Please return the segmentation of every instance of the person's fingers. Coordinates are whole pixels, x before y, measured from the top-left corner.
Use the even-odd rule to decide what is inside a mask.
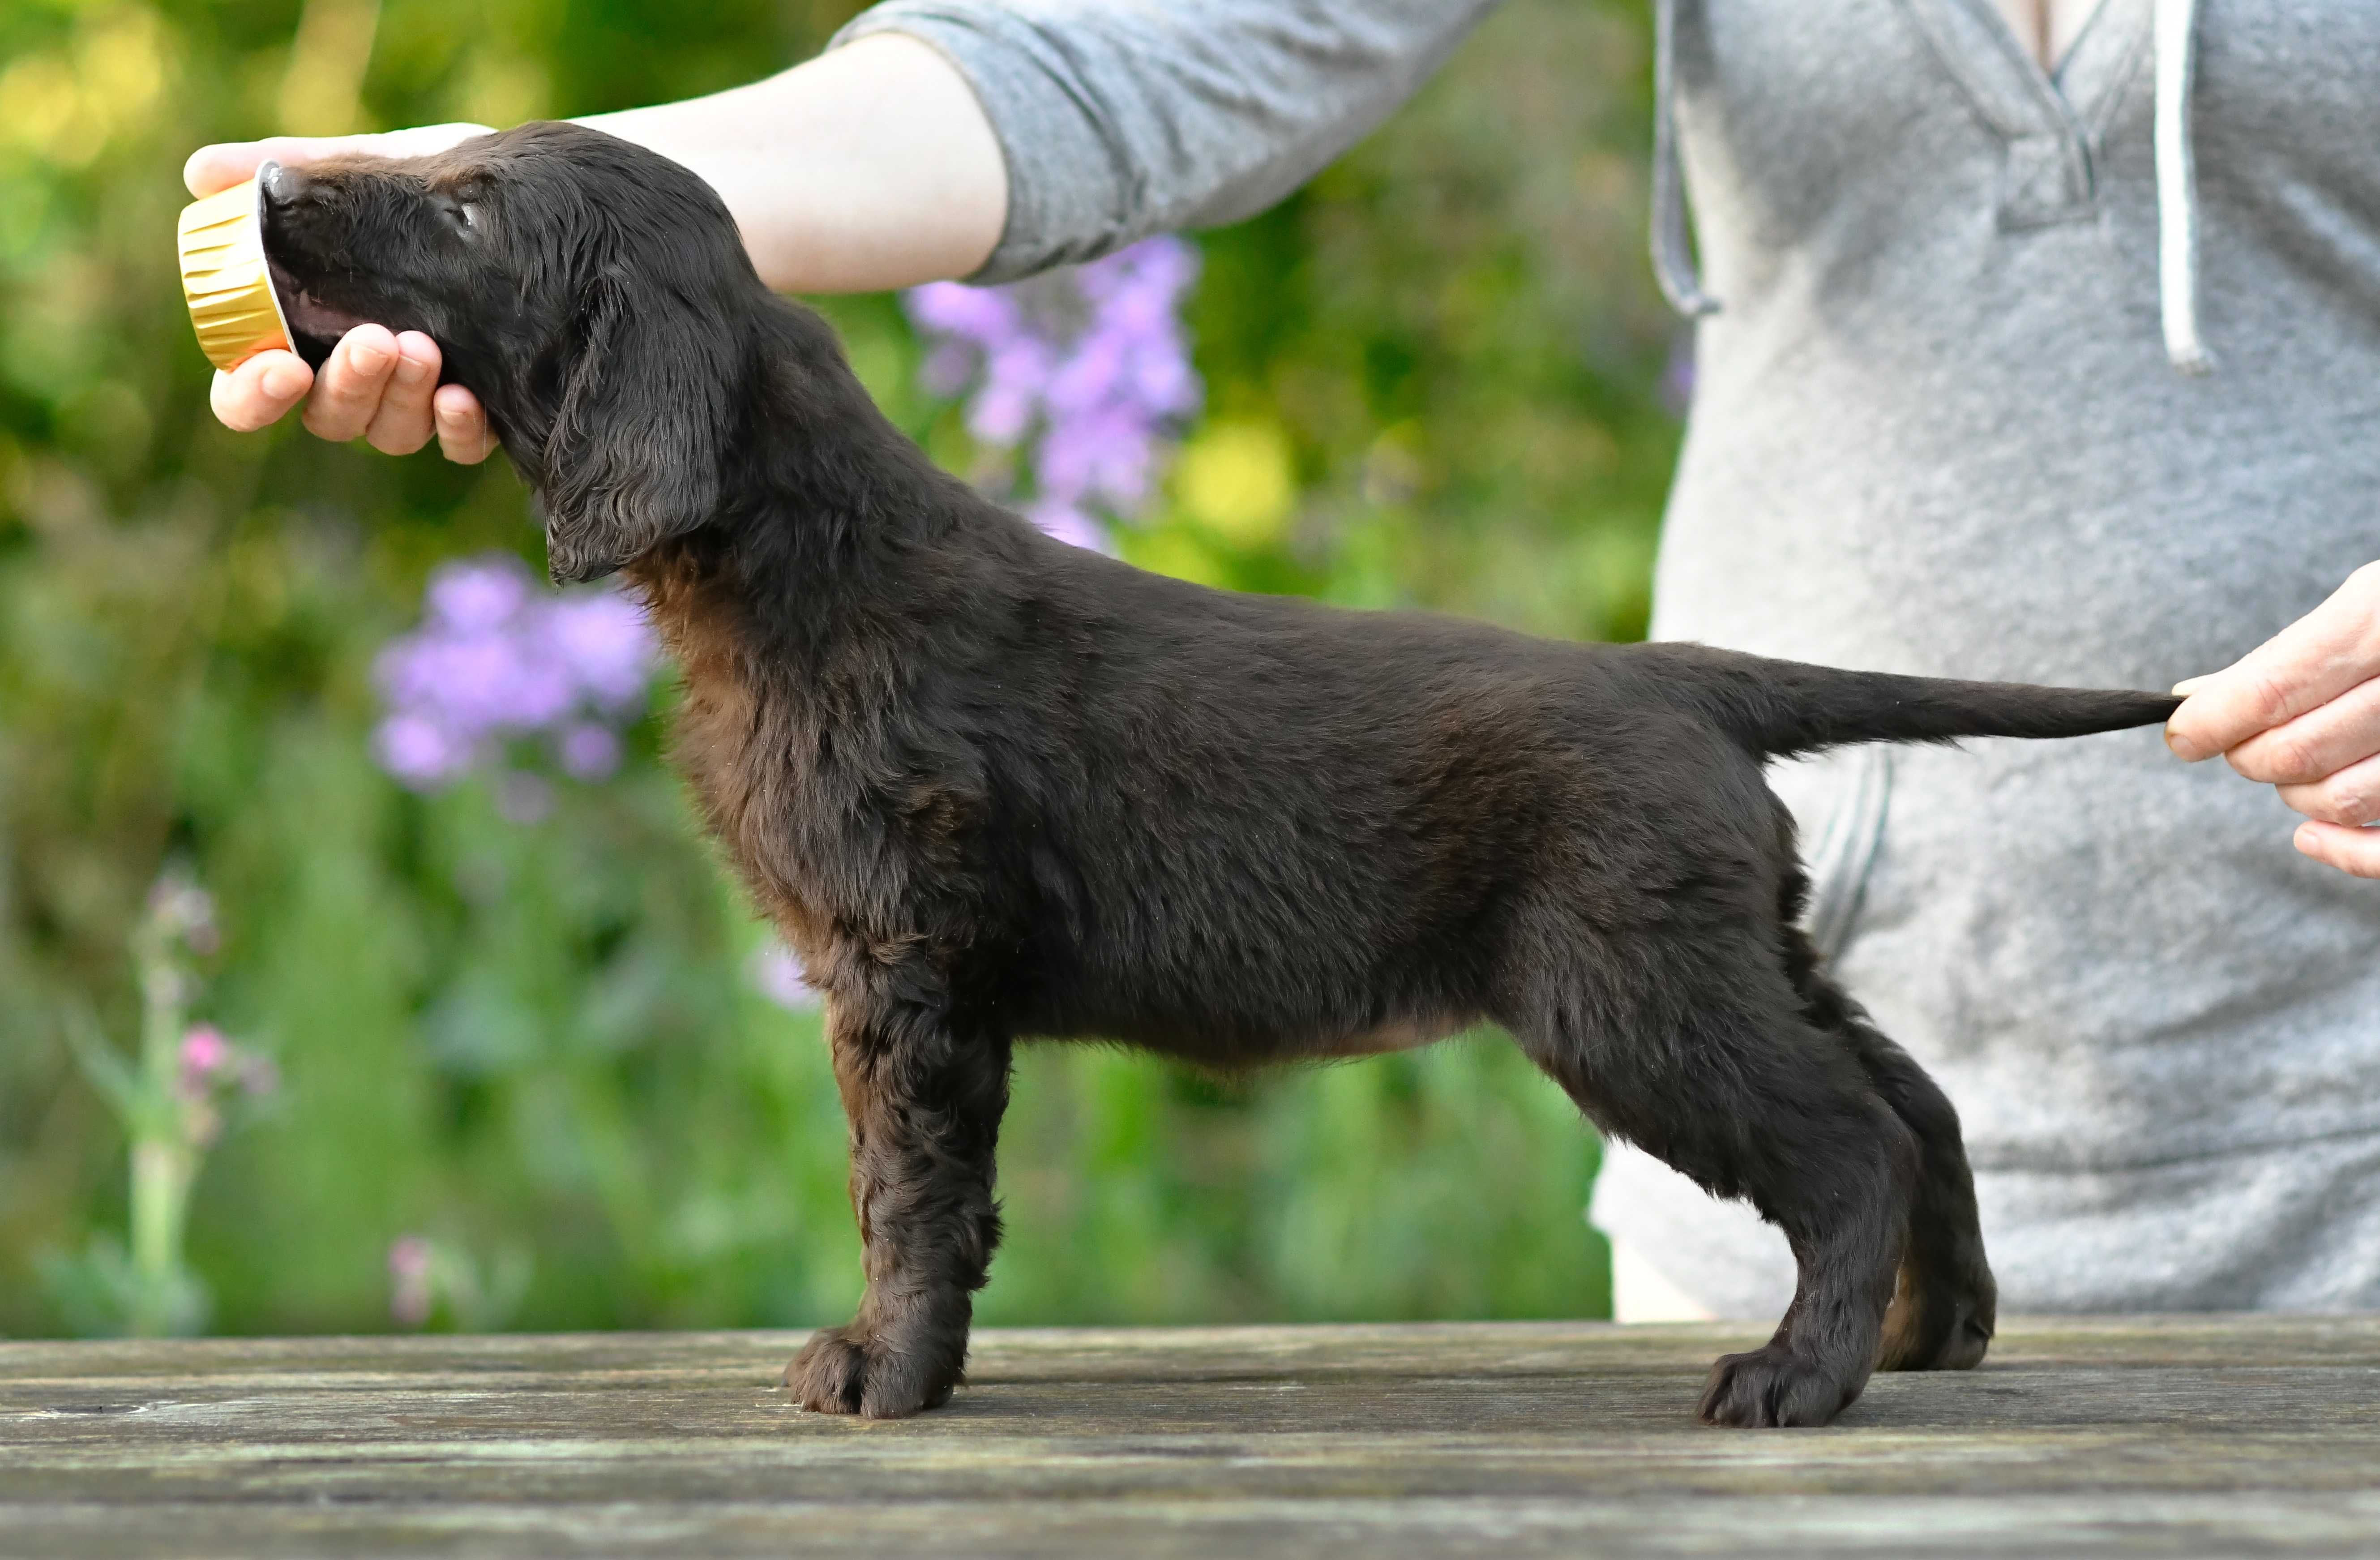
[[[278,137],[251,141],[211,144],[196,150],[185,163],[184,180],[193,197],[204,197],[251,177],[259,165],[267,158],[295,167],[328,157],[353,152],[393,157],[430,154],[470,137],[490,132],[488,127],[473,123],[455,122],[382,133],[318,138]]]
[[[408,331],[395,337],[398,358],[391,372],[385,391],[364,433],[371,447],[391,455],[411,454],[427,445],[434,433],[431,401],[437,385],[442,359],[435,342],[424,333]]]
[[[2172,694],[2185,698],[2189,697],[2198,689],[2207,683],[2210,674],[2186,678],[2174,684],[2169,690]]]
[[[321,138],[277,137],[242,142],[211,144],[196,150],[185,163],[184,182],[193,197],[202,198],[251,177],[260,165],[268,158],[293,167],[346,152],[360,150],[375,137],[357,136]]]
[[[458,384],[446,384],[437,389],[432,404],[440,448],[446,458],[456,463],[476,464],[485,460],[496,445],[482,407],[470,391]]]
[[[2372,757],[2345,766],[2311,783],[2277,785],[2276,792],[2286,806],[2313,819],[2351,826],[2380,823],[2380,757]]]
[[[2250,779],[2277,785],[2310,785],[2380,751],[2380,679],[2351,687],[2325,703],[2237,744],[2224,755],[2237,772]]]
[[[2227,669],[2199,679],[2165,730],[2169,749],[2192,762],[2234,748],[2252,737],[2302,714],[2380,672],[2380,565],[2361,568],[2325,603]]]
[[[383,326],[365,323],[349,330],[332,350],[308,402],[303,422],[310,431],[329,442],[347,442],[363,434],[377,411],[398,359],[396,338]]]
[[[2349,874],[2365,878],[2380,878],[2380,832],[2324,822],[2309,822],[2299,825],[2292,842],[2301,853]]]
[[[280,418],[305,397],[315,381],[312,370],[293,352],[275,350],[253,355],[232,370],[215,372],[210,390],[210,407],[220,422],[236,432],[249,432],[265,427]]]
[[[469,465],[484,461],[496,446],[482,408],[470,392],[459,385],[438,385],[443,357],[434,340],[419,331],[394,337],[380,326],[359,326],[338,344],[319,377],[293,352],[265,352],[214,376],[210,403],[220,421],[238,432],[266,427],[301,401],[307,402],[305,425],[319,435],[339,443],[360,435],[384,453],[407,454],[421,448],[435,435],[446,458]]]

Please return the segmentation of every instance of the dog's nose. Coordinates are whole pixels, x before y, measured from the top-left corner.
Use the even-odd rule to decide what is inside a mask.
[[[300,176],[276,162],[268,160],[260,165],[256,176],[256,182],[267,204],[285,207],[297,198],[301,183]]]

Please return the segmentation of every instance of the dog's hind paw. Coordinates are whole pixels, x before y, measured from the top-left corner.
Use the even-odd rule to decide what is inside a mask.
[[[1923,1307],[1906,1305],[1896,1299],[1894,1311],[1888,1316],[1877,1369],[1884,1371],[1971,1370],[1984,1359],[1994,1334],[1991,1316],[1970,1299],[1937,1297]]]
[[[801,1408],[812,1411],[881,1419],[900,1418],[947,1404],[956,1383],[955,1372],[931,1371],[924,1361],[853,1325],[817,1332],[785,1370],[783,1381]]]
[[[1885,1322],[1877,1368],[1884,1371],[1971,1370],[1985,1359],[1996,1327],[1996,1287],[1988,1269],[1977,1258],[1958,1282],[1925,1284],[1905,1265]]]
[[[1840,1373],[1773,1343],[1758,1350],[1722,1357],[1715,1364],[1697,1412],[1699,1420],[1707,1424],[1742,1428],[1767,1428],[1827,1425],[1858,1396],[1865,1383],[1863,1377],[1846,1383]]]

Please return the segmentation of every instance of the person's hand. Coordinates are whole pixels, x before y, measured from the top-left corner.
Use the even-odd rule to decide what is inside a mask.
[[[2283,802],[2310,819],[2297,829],[2293,841],[2300,851],[2343,871],[2367,878],[2380,877],[2380,831],[2362,827],[2380,820],[2380,563],[2361,567],[2324,603],[2229,667],[2175,685],[2174,692],[2187,696],[2165,729],[2169,749],[2189,762],[2221,753],[2241,776],[2274,785]]]
[[[293,351],[263,351],[214,376],[209,398],[214,414],[226,427],[244,432],[265,427],[304,401],[303,423],[312,433],[339,443],[363,436],[374,448],[392,454],[410,454],[436,437],[446,458],[468,464],[484,460],[494,447],[482,407],[467,388],[437,384],[443,359],[435,341],[419,331],[396,334],[374,323],[350,330],[334,347],[319,375]],[[188,159],[184,179],[193,197],[202,197],[248,179],[267,158],[293,167],[348,152],[400,157],[431,153],[489,130],[476,124],[449,124],[375,135],[307,139],[285,138],[204,146]]]

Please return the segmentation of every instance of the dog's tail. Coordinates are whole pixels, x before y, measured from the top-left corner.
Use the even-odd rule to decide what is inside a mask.
[[[1659,660],[1665,678],[1722,729],[1759,756],[1787,757],[1844,744],[1875,741],[1948,741],[1968,737],[2067,737],[2162,723],[2182,701],[2172,694],[1955,680],[1846,670],[1677,644],[1642,647]]]

